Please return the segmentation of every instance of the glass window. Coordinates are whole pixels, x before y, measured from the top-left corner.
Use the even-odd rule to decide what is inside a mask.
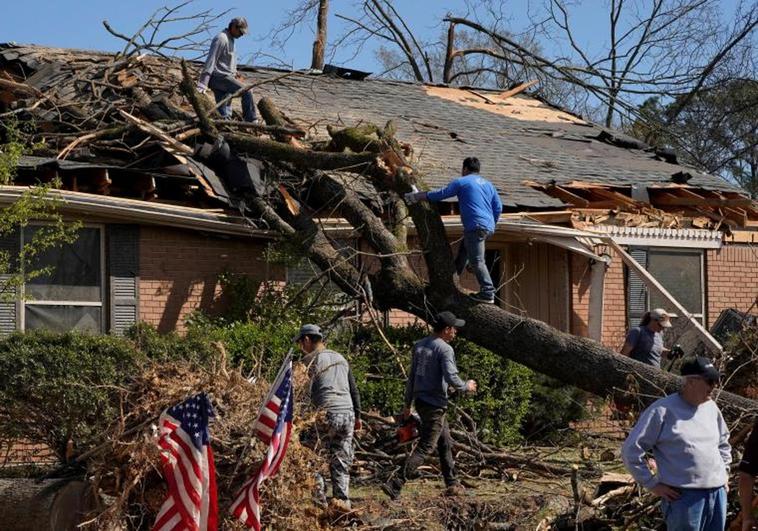
[[[702,253],[697,251],[689,252],[679,252],[650,249],[648,257],[648,270],[685,309],[696,316],[702,316],[703,310]],[[656,308],[661,307],[666,308],[670,306],[656,291],[650,290],[650,308]]]
[[[49,248],[30,259],[26,267],[27,272],[50,267],[50,271],[28,280],[24,287],[23,306],[23,330],[44,329],[60,332],[72,330],[99,332],[103,331],[103,274],[102,251],[102,229],[97,227],[83,227],[78,232],[77,238],[74,242]],[[24,243],[29,241],[44,228],[39,226],[25,227],[22,235]]]
[[[31,300],[64,301],[76,301],[99,302],[101,297],[100,229],[94,228],[82,228],[78,233],[78,239],[73,243],[46,249],[34,258],[28,268],[30,270],[52,267],[51,272],[31,279],[26,284],[26,297]],[[25,241],[29,241],[41,227],[28,227],[24,232]]]
[[[101,332],[101,307],[93,306],[84,306],[80,307],[69,305],[62,306],[25,304],[25,328],[29,330],[38,329],[44,329],[56,332],[64,332],[74,330],[93,332]]]

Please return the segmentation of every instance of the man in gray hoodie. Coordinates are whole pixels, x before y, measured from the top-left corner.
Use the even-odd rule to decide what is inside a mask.
[[[474,380],[463,381],[459,376],[453,348],[448,344],[455,338],[458,329],[465,325],[465,321],[456,317],[452,312],[444,311],[436,315],[432,324],[433,334],[419,341],[414,345],[411,369],[406,386],[403,416],[407,418],[410,414],[413,402],[421,420],[420,438],[414,450],[407,459],[399,474],[383,485],[383,491],[393,500],[398,497],[405,482],[415,476],[417,468],[424,462],[425,457],[436,448],[439,457],[442,473],[447,487],[446,494],[451,495],[459,494],[462,489],[456,476],[452,454],[452,442],[446,417],[448,401],[447,391],[449,385],[461,392],[476,393],[477,385]]]
[[[318,409],[325,410],[327,430],[324,434],[326,448],[329,454],[329,461],[333,498],[344,508],[350,508],[349,495],[350,469],[353,459],[353,440],[354,430],[361,428],[360,411],[360,398],[353,375],[348,363],[342,355],[326,348],[320,327],[313,324],[307,324],[302,326],[298,334],[294,339],[304,354],[302,361],[306,366],[310,380],[310,396],[312,404]],[[323,496],[323,479],[319,478],[321,492],[319,496]]]
[[[728,429],[720,411],[711,397],[711,393],[719,381],[719,373],[707,358],[697,357],[685,361],[681,368],[683,383],[680,391],[657,400],[643,412],[622,447],[622,458],[626,467],[639,484],[662,498],[661,506],[668,530],[685,531],[723,531],[726,523],[726,501],[729,464],[732,460]],[[654,474],[650,469],[646,454],[652,452],[657,470]]]
[[[209,86],[214,94],[217,104],[229,96],[241,90],[244,86],[237,76],[237,63],[235,47],[235,40],[248,33],[248,23],[244,17],[236,17],[231,20],[226,29],[213,38],[210,48],[197,85],[197,90],[203,94]],[[252,92],[248,90],[241,93],[241,101],[244,121],[258,123]],[[223,118],[229,119],[232,117],[231,100],[218,110]]]

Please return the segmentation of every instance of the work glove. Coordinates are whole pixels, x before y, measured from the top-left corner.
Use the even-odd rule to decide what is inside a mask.
[[[198,83],[196,87],[197,91],[201,94],[204,94],[208,89],[208,88],[205,84],[201,83]]]
[[[684,351],[681,345],[680,344],[676,344],[670,349],[669,356],[672,359],[676,359],[680,358],[684,356]]]
[[[404,199],[407,204],[411,205],[415,204],[426,197],[426,192],[410,192],[405,194],[404,195]]]

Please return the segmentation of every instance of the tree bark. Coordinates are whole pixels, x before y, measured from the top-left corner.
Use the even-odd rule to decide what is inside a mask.
[[[311,69],[323,70],[324,66],[324,58],[327,39],[327,30],[328,0],[319,0],[317,19],[317,25],[316,38],[313,44]]]
[[[89,484],[82,481],[69,481],[62,484],[62,480],[48,480],[41,482],[32,479],[18,478],[16,479],[0,479],[0,527],[5,531],[76,531],[78,526],[95,507]]]
[[[340,181],[320,174],[317,169],[327,170],[353,165],[381,191],[386,191],[398,198],[420,183],[415,168],[407,161],[392,134],[393,125],[389,122],[383,131],[369,124],[350,131],[330,131],[331,138],[366,146],[368,137],[378,139],[375,153],[340,153],[318,152],[246,135],[231,134],[226,137],[235,149],[274,162],[288,162],[302,168],[306,184],[299,200],[312,208],[293,219],[286,209],[278,208],[272,199],[258,198],[254,204],[259,214],[286,238],[299,237],[303,251],[342,289],[351,296],[366,296],[363,284],[364,274],[351,265],[334,247],[314,218],[339,216],[351,223],[378,255],[380,269],[369,277],[374,305],[383,310],[395,308],[409,312],[427,321],[440,310],[451,310],[468,322],[461,335],[474,343],[539,372],[598,395],[613,395],[626,400],[634,399],[644,404],[677,389],[680,380],[676,376],[621,356],[592,340],[563,333],[542,322],[512,314],[497,306],[474,303],[461,289],[455,272],[452,253],[442,220],[435,205],[425,201],[408,207],[428,269],[427,279],[420,279],[408,265],[405,246],[386,225]],[[758,402],[722,391],[717,398],[726,417],[733,420],[753,416],[758,410]],[[204,109],[195,105],[202,126]]]

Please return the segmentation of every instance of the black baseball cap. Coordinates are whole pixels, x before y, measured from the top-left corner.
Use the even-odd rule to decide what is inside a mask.
[[[452,312],[448,311],[444,311],[437,314],[434,319],[434,325],[439,327],[440,326],[451,326],[457,328],[461,328],[465,326],[465,320],[457,318]]]
[[[711,382],[718,383],[720,379],[720,373],[709,359],[701,356],[696,357],[685,360],[681,367],[680,372],[681,376],[699,376]]]

